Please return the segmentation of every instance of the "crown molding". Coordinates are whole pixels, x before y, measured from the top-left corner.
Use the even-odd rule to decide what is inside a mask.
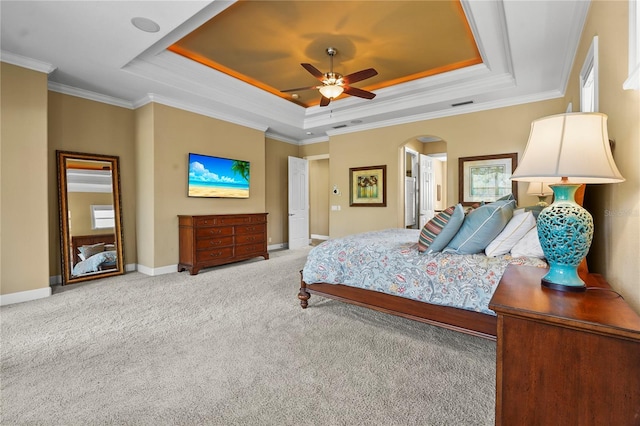
[[[547,92],[514,97],[510,98],[471,104],[453,108],[448,110],[442,110],[408,116],[382,121],[375,122],[367,125],[362,125],[332,130],[327,132],[328,136],[333,136],[399,125],[465,114],[484,111],[553,99],[560,98],[564,96],[562,92],[554,90]],[[301,145],[308,143],[306,140],[300,142]]]
[[[49,81],[48,84],[48,89],[52,91],[64,94],[111,105],[129,109],[134,109],[133,103],[125,100],[101,94],[83,89],[81,89],[55,82]]]
[[[281,142],[288,143],[294,145],[300,145],[299,141],[295,139],[288,137],[275,133],[267,131],[265,134],[265,137],[268,138],[280,141]]]
[[[174,99],[165,96],[154,94],[147,94],[147,96],[135,102],[135,108],[138,108],[152,102],[205,116],[228,122],[264,132],[268,129],[269,126],[248,120],[244,120],[232,115],[219,113],[220,111],[204,107]]]
[[[0,61],[35,71],[44,73],[48,75],[49,74],[54,71],[57,67],[51,64],[45,62],[15,54],[4,50],[0,50]]]
[[[189,103],[195,103],[208,104],[211,109],[216,108],[252,122],[251,117],[260,117],[267,121],[276,121],[282,124],[296,128],[302,128],[304,116],[304,108],[276,96],[263,90],[242,82],[235,78],[206,66],[188,59],[169,51],[164,51],[155,56],[135,59],[125,66],[123,70],[136,76],[161,82],[166,85],[170,81],[174,93],[182,93]]]

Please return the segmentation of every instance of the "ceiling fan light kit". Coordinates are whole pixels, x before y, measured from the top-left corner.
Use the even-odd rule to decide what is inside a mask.
[[[309,63],[303,63],[300,65],[316,78],[322,82],[322,86],[314,86],[284,90],[281,92],[294,92],[303,90],[318,89],[322,97],[320,102],[320,106],[327,106],[329,102],[344,93],[350,95],[367,99],[373,99],[376,95],[372,92],[348,86],[350,83],[354,83],[374,76],[378,74],[376,70],[372,68],[363,70],[344,76],[333,71],[333,58],[337,53],[337,49],[330,47],[325,50],[330,59],[330,72],[323,73]],[[291,97],[295,97],[295,94]]]
[[[319,91],[322,95],[323,96],[329,99],[334,99],[341,95],[344,91],[343,87],[339,85],[335,84],[329,84],[331,85],[320,86]]]

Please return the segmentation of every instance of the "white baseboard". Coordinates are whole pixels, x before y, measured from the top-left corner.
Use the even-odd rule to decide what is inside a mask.
[[[137,264],[137,271],[146,275],[153,276],[168,274],[177,272],[177,265],[172,265],[156,268],[150,268],[143,265]]]
[[[279,243],[281,244],[277,244],[269,245],[267,248],[268,251],[271,250],[285,249],[288,248],[288,243]]]
[[[2,295],[0,295],[0,305],[6,305],[25,302],[39,299],[44,298],[51,296],[52,292],[51,287],[46,287],[44,288],[38,289],[19,292]]]
[[[311,235],[311,239],[325,240],[329,240],[329,236],[324,235],[312,234]]]
[[[128,272],[133,272],[137,270],[137,265],[135,264],[126,264],[125,267],[125,271]]]

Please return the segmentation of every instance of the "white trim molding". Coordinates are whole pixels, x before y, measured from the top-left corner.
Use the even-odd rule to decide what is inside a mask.
[[[623,89],[628,90],[640,90],[640,7],[638,4],[637,0],[629,0],[629,75],[623,84]]]
[[[0,61],[21,67],[26,68],[31,70],[48,74],[52,73],[57,67],[49,63],[26,57],[6,51],[0,49]]]
[[[580,88],[580,112],[599,112],[599,47],[598,36],[594,36],[591,44],[580,72],[579,80]]]
[[[151,268],[143,265],[137,264],[137,271],[143,274],[151,276],[155,276],[173,273],[177,273],[177,264],[156,268]]]
[[[276,244],[268,245],[267,249],[268,251],[275,250],[284,249],[288,249],[288,243],[279,243],[281,244]]]
[[[2,306],[12,304],[25,302],[39,299],[48,297],[52,295],[52,290],[50,286],[39,289],[25,291],[0,295],[0,305]]]

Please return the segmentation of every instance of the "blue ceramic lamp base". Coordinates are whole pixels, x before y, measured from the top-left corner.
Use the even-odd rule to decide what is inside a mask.
[[[584,281],[578,275],[577,268],[588,253],[592,241],[594,228],[592,216],[582,207],[575,202],[575,193],[580,186],[576,184],[557,184],[551,186],[554,192],[554,202],[539,214],[537,224],[539,240],[544,254],[550,266],[550,271],[542,278],[542,285],[559,291],[582,291],[586,289]]]

